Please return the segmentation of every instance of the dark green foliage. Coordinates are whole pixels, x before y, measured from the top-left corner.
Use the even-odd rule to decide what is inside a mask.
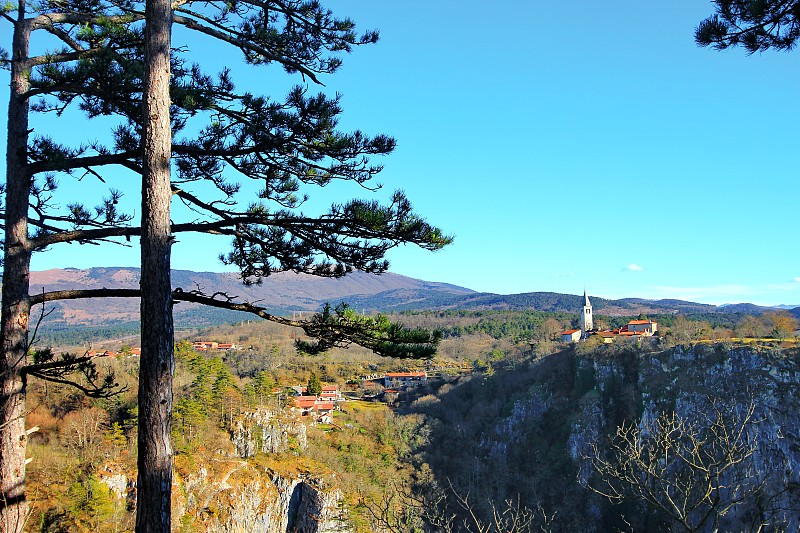
[[[724,328],[733,329],[739,324],[744,317],[754,315],[751,313],[744,313],[737,312],[733,313],[708,313],[678,314],[665,314],[651,315],[650,319],[658,323],[660,329],[662,326],[671,327],[679,316],[684,318],[692,322],[706,322],[713,328]]]
[[[27,376],[33,376],[50,382],[69,385],[78,389],[89,397],[98,398],[108,398],[126,391],[126,387],[117,383],[115,375],[113,371],[102,372],[98,370],[94,357],[87,354],[81,356],[65,352],[58,356],[49,348],[35,351],[32,355],[32,361],[25,367],[24,372]]]
[[[101,482],[93,475],[73,483],[68,490],[71,501],[70,512],[75,520],[83,525],[95,528],[104,523],[112,516],[116,509],[113,495],[107,485]]]
[[[200,443],[201,437],[216,431],[208,426],[213,423],[220,427],[226,427],[231,422],[233,415],[241,410],[238,382],[227,365],[219,357],[207,357],[203,354],[195,351],[186,340],[176,344],[176,360],[178,372],[185,372],[193,377],[191,383],[176,391],[176,400],[174,404],[172,432],[176,450],[180,453],[192,453]],[[255,403],[257,399],[255,392],[251,391],[250,398]],[[260,384],[263,388],[267,381],[263,377]],[[265,391],[260,391],[263,399]],[[249,396],[245,390],[245,397]]]
[[[322,393],[322,385],[319,378],[315,372],[311,372],[311,374],[307,383],[307,395],[318,396]]]
[[[716,13],[700,23],[695,32],[695,39],[699,46],[711,46],[716,49],[721,50],[731,47],[742,46],[750,53],[760,52],[773,48],[779,50],[792,50],[800,36],[800,0],[713,0],[716,7]]]
[[[411,329],[399,324],[390,322],[389,318],[384,315],[369,316],[360,315],[343,303],[333,309],[328,305],[319,313],[302,326],[305,332],[316,340],[308,342],[298,339],[297,346],[299,351],[310,354],[317,354],[334,347],[345,347],[354,343],[369,349],[382,356],[398,358],[430,358],[434,355],[441,336],[439,332],[418,328]]]
[[[493,310],[477,311],[457,310],[459,311],[408,311],[401,314],[407,317],[420,317],[438,324],[443,338],[456,337],[480,333],[489,335],[496,339],[506,338],[515,342],[527,342],[538,338],[542,324],[549,318],[554,318],[562,322],[568,323],[577,319],[577,315],[573,313],[558,312]],[[465,321],[473,323],[458,324]]]

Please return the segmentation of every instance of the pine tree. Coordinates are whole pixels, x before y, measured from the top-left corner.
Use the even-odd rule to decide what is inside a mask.
[[[322,391],[322,386],[319,377],[312,371],[307,384],[307,394],[311,396],[317,396],[321,395]]]

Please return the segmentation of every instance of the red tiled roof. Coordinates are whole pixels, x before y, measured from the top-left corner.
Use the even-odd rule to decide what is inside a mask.
[[[426,377],[427,373],[423,371],[421,372],[387,372],[384,377],[390,378],[413,377]]]
[[[653,321],[647,320],[632,320],[628,322],[628,325],[642,325],[649,324]]]
[[[314,406],[317,401],[317,396],[299,396],[294,399],[294,406],[301,408],[310,408],[314,407]]]
[[[581,331],[578,329],[573,329],[571,330],[567,330],[562,333],[562,335],[570,335],[575,333],[576,332]]]

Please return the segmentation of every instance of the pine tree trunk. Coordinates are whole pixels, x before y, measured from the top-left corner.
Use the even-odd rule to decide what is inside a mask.
[[[172,451],[170,439],[170,422],[172,407],[172,383],[174,368],[174,339],[170,274],[170,202],[171,198],[170,175],[171,144],[169,83],[170,77],[171,6],[168,0],[147,0],[146,9],[143,145],[141,271],[141,327],[142,347],[139,381],[137,510],[136,532],[169,533],[171,519]]]
[[[19,2],[19,17],[14,30],[8,119],[6,196],[4,264],[2,284],[2,314],[0,332],[2,343],[2,356],[0,360],[0,488],[0,533],[21,533],[28,515],[29,506],[25,496],[25,461],[27,438],[25,427],[25,378],[22,371],[26,362],[28,339],[30,250],[27,235],[27,218],[29,183],[27,171],[28,105],[23,95],[29,88],[26,60],[28,56],[29,33],[23,22],[26,4]]]

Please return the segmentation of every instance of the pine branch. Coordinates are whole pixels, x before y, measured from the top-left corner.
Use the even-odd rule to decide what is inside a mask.
[[[112,154],[105,154],[67,159],[50,159],[28,163],[28,169],[31,176],[42,172],[65,171],[80,168],[90,169],[88,167],[111,165],[121,165],[134,171],[138,171],[139,167],[131,163],[130,160],[140,157],[140,151],[129,151]]]
[[[230,34],[204,25],[190,18],[175,14],[173,18],[174,23],[182,25],[187,28],[210,36],[233,45],[241,49],[263,56],[265,59],[278,62],[306,76],[315,83],[324,86],[319,80],[314,72],[301,64],[291,60],[286,57],[281,57],[266,49],[248,40],[239,38]],[[178,8],[175,12],[180,12],[190,16],[199,17],[199,15],[189,10]]]

